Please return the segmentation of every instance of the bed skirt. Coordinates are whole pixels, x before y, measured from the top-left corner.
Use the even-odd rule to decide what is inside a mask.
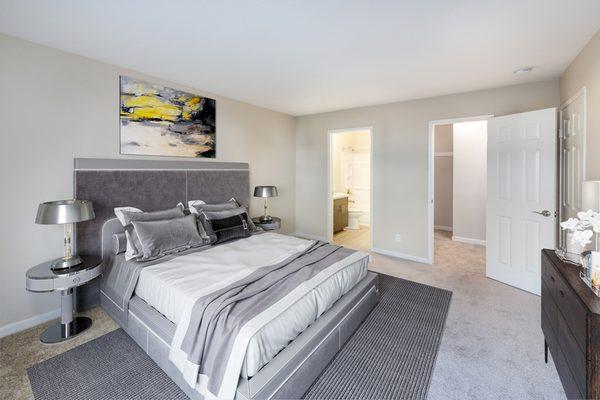
[[[378,274],[370,272],[357,285],[341,298],[326,312],[251,378],[240,378],[235,399],[295,399],[300,398],[325,368],[378,302],[379,298]],[[139,297],[134,296],[130,301],[127,321],[121,321],[119,307],[101,291],[101,306],[136,342],[179,387],[192,399],[203,400],[203,396],[185,382],[180,372],[169,359],[170,346],[175,330],[175,325]]]

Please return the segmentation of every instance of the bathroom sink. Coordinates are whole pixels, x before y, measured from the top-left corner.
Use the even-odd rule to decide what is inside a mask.
[[[335,192],[333,194],[333,200],[344,198],[347,198],[349,195],[345,193]]]

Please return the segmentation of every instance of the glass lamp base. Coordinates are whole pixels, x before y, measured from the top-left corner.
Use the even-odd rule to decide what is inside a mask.
[[[57,322],[47,328],[42,334],[40,338],[42,343],[51,344],[58,343],[69,339],[81,333],[90,328],[92,324],[92,320],[87,317],[75,317],[71,322],[64,324]]]

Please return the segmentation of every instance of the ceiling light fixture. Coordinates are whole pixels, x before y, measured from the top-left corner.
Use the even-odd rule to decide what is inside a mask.
[[[522,67],[517,69],[512,72],[515,74],[525,74],[530,73],[533,69],[534,68],[529,66],[527,67]]]

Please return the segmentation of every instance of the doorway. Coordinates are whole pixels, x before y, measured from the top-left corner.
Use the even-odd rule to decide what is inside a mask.
[[[485,228],[486,277],[493,279],[538,295],[541,290],[541,250],[545,248],[555,248],[557,199],[556,182],[556,144],[557,138],[556,119],[556,109],[552,108],[496,117],[467,118],[459,120],[432,121],[430,125],[429,148],[429,243],[428,256],[433,262],[434,252],[435,130],[436,125],[452,123],[455,129],[458,122],[487,121],[486,158],[486,174],[485,219],[482,224]],[[477,181],[462,188],[469,196],[460,201],[468,206],[465,216],[472,217],[481,212],[469,202],[475,200],[471,192]],[[457,145],[454,133],[454,168],[453,185],[456,189]],[[457,233],[457,213],[453,212],[452,239],[461,238]],[[453,198],[455,210],[457,200]]]
[[[370,251],[372,240],[372,163],[371,151],[372,147],[372,128],[354,128],[329,131],[329,175],[328,206],[328,225],[327,230],[329,240],[337,244],[357,250]]]
[[[487,178],[486,174],[487,162],[487,119],[492,116],[485,116],[434,121],[430,122],[430,171],[429,178],[430,189],[429,262],[434,263],[435,247],[438,241],[453,241],[482,246],[486,245],[486,196]]]

